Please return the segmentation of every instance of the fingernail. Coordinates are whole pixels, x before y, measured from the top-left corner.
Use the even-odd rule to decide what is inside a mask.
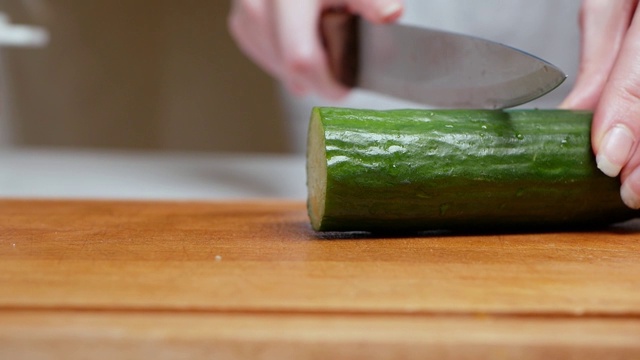
[[[600,146],[596,159],[597,165],[600,170],[607,175],[613,177],[618,175],[628,160],[630,153],[635,142],[635,139],[627,127],[623,125],[616,125],[609,130],[605,135]]]
[[[382,19],[387,20],[392,18],[398,15],[398,14],[402,9],[402,5],[396,2],[391,2],[393,3],[388,4],[384,7],[382,9],[380,14],[382,18]]]
[[[621,186],[620,194],[623,201],[629,208],[636,209],[640,209],[640,196],[633,190],[631,185],[632,179],[638,172],[636,170],[636,173],[632,174]]]

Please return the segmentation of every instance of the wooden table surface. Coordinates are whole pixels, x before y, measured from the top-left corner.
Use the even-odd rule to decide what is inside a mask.
[[[49,359],[208,358],[379,359],[404,358],[435,359],[450,358],[589,359],[640,358],[640,220],[598,231],[522,234],[460,234],[440,232],[384,237],[363,233],[319,235],[310,230],[303,202],[258,201],[254,202],[180,202],[25,200],[0,200],[0,359]]]

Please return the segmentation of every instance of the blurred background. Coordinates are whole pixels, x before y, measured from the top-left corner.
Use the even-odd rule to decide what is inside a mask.
[[[279,93],[272,80],[241,54],[229,36],[226,26],[229,1],[206,0],[0,0],[0,11],[9,17],[11,24],[24,24],[45,28],[49,36],[48,43],[41,47],[0,46],[0,115],[0,147],[43,147],[238,152],[290,153],[300,141],[287,129],[279,102]]]
[[[226,29],[230,0],[0,0],[0,197],[46,197],[178,199],[226,199],[285,198],[302,199],[306,197],[305,153],[306,132],[311,106],[330,104],[314,96],[295,100],[240,52]],[[525,11],[537,14],[526,18],[528,25],[514,31],[511,21],[495,21],[497,14],[494,8],[478,5],[469,10],[473,0],[454,2],[447,0],[416,1],[411,2],[415,8],[400,20],[456,31],[462,30],[517,46],[548,59],[566,69],[575,68],[579,35],[577,24],[566,32],[567,19],[575,19],[578,4],[560,7],[549,0],[544,7],[533,1]],[[384,96],[353,91],[344,106],[372,108],[416,107]],[[568,80],[554,94],[554,102],[569,91],[571,84]],[[533,32],[550,14],[554,15],[553,25]],[[544,98],[527,106],[546,107]],[[517,7],[521,6],[505,1],[503,6]],[[553,57],[565,53],[570,56]]]

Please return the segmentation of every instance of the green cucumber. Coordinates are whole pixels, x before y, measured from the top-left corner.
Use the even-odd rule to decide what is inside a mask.
[[[597,169],[590,143],[591,112],[562,110],[407,110],[380,111],[339,108],[315,108],[312,113],[309,131],[307,157],[308,210],[313,229],[320,231],[351,231],[510,228],[520,229],[609,224],[630,219],[639,214],[624,205],[619,196],[620,179],[607,177]]]

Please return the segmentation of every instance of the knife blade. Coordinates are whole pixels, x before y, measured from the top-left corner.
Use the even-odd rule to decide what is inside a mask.
[[[358,16],[341,9],[330,9],[321,15],[320,30],[327,55],[328,64],[332,74],[340,83],[350,88],[360,88],[402,99],[438,107],[495,109],[512,107],[529,102],[553,90],[565,80],[566,76],[560,69],[546,61],[520,50],[495,42],[471,36],[412,26],[395,24],[381,25],[369,23]]]

